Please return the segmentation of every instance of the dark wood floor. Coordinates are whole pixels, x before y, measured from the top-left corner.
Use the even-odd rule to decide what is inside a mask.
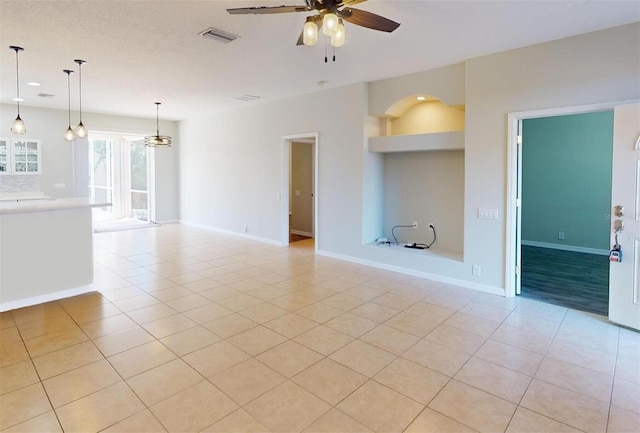
[[[549,303],[607,316],[608,310],[609,262],[607,256],[581,253],[527,246],[522,246],[522,260],[521,295]]]
[[[304,240],[310,239],[310,237],[290,233],[289,238],[289,242],[291,243]]]

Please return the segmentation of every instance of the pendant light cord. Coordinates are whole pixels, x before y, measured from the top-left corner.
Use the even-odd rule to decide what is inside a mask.
[[[157,135],[159,138],[159,107],[160,103],[156,103],[157,113]]]
[[[17,104],[17,114],[19,118],[20,112],[20,102],[19,81],[19,58],[18,54],[19,50],[17,48],[15,49],[16,55],[16,80],[17,96],[16,100]]]
[[[69,126],[69,128],[71,123],[70,110],[70,75],[71,71],[67,72],[68,78],[68,110]]]
[[[80,123],[82,123],[82,77],[81,73],[82,69],[82,64],[78,61],[79,67],[79,111],[80,111],[79,115],[80,119]]]

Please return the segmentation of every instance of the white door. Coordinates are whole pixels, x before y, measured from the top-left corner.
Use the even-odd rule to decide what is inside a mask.
[[[612,207],[611,211],[612,225],[611,243],[615,244],[615,226],[618,221],[624,225],[623,230],[617,233],[618,242],[621,247],[622,255],[622,262],[610,262],[609,311],[609,319],[613,322],[632,328],[640,330],[640,103],[635,103],[616,107],[614,113],[613,162],[612,187]],[[623,207],[620,211],[616,211],[617,206]]]

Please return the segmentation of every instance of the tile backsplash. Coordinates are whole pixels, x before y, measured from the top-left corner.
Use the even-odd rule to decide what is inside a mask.
[[[0,178],[0,193],[29,192],[34,192],[41,191],[41,176],[37,175],[2,175]]]

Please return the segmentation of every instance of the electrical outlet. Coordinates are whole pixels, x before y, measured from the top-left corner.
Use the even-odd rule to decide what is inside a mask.
[[[429,224],[428,222],[428,230],[431,232],[435,231],[434,230],[434,224],[430,222]]]
[[[481,266],[479,265],[473,265],[472,268],[472,275],[478,277],[482,276],[481,275]]]
[[[558,240],[564,240],[565,238],[565,233],[563,232],[558,232]]]
[[[418,229],[418,222],[416,221],[414,221],[412,225],[414,229]]]

